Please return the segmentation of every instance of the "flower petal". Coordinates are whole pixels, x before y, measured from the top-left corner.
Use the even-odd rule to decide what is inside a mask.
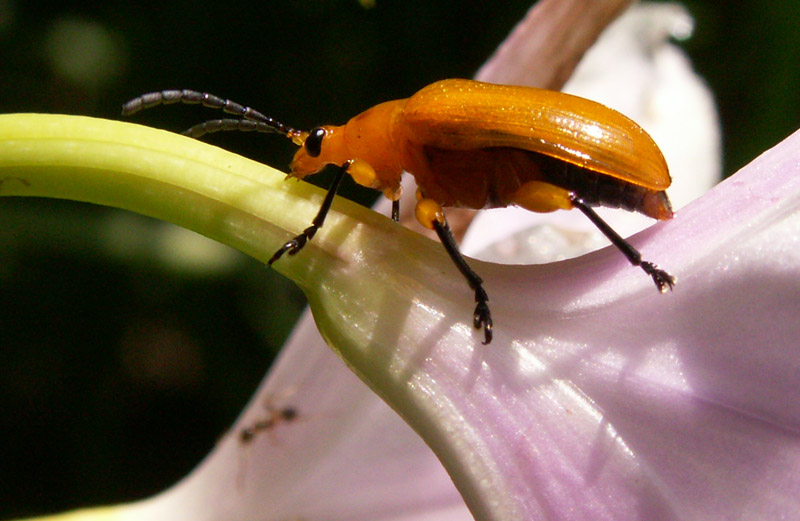
[[[798,243],[798,135],[668,222],[636,236],[634,242],[680,276],[680,286],[670,296],[657,295],[644,275],[626,265],[617,252],[606,250],[564,263],[539,267],[477,266],[490,288],[499,330],[493,345],[483,348],[467,320],[472,304],[455,269],[442,271],[444,254],[404,234],[384,234],[382,225],[369,218],[357,225],[355,236],[335,247],[321,235],[322,246],[335,257],[324,281],[315,262],[300,274],[325,333],[350,364],[412,423],[441,456],[478,518],[505,519],[560,517],[667,519],[769,518],[797,516],[798,398],[794,380],[799,368],[792,343],[797,336]],[[293,385],[287,379],[268,392],[299,410],[299,418],[275,426],[251,446],[244,446],[233,434],[220,444],[235,455],[245,449],[268,451],[290,445],[295,434],[314,450],[341,449],[344,454],[364,453],[359,436],[340,436],[341,445],[314,444],[314,432],[293,433],[294,422],[316,421],[291,394],[280,396]],[[255,476],[262,485],[298,476],[296,453],[274,455],[285,464]],[[308,490],[281,486],[276,502],[259,504],[269,517],[282,513],[280,500],[309,501]],[[332,380],[315,395],[324,407],[350,396]],[[325,468],[304,470],[322,486],[337,480],[337,474]],[[194,519],[209,515],[199,488],[186,497],[197,506]],[[460,506],[447,502],[423,511],[464,514]],[[226,474],[205,473],[235,483],[229,465]],[[238,500],[223,488],[217,502]],[[425,476],[426,466],[404,471]]]
[[[647,279],[611,249],[561,263],[534,268],[493,267],[486,281],[494,297],[498,342],[483,352],[466,351],[448,364],[427,364],[414,375],[431,383],[431,393],[455,408],[454,416],[478,432],[461,427],[470,437],[471,453],[497,463],[498,469],[482,469],[481,479],[491,481],[491,470],[506,478],[513,497],[529,498],[517,504],[519,518],[558,517],[566,512],[592,519],[797,519],[800,493],[800,391],[796,384],[800,363],[795,347],[800,331],[800,249],[800,132],[782,143],[683,211],[673,221],[658,225],[635,237],[633,242],[677,274],[680,282],[672,294],[658,295]],[[513,358],[496,352],[510,348]]]
[[[469,519],[469,512],[440,463],[424,443],[320,342],[308,319],[293,341],[299,347],[286,353],[265,390],[265,400],[255,404],[197,472],[170,491],[155,498],[130,505],[69,513],[66,517],[202,519],[253,519],[256,512],[271,516],[341,519],[369,517]],[[173,134],[131,124],[70,116],[25,114],[0,116],[0,195],[63,197],[121,207],[177,222],[266,259],[291,230],[305,227],[304,207],[322,191],[303,183],[285,183],[283,174],[208,145]],[[283,262],[275,267],[299,281],[311,294],[337,292],[336,286],[325,281],[330,261],[347,280],[360,279],[360,294],[369,294],[377,279],[368,277],[391,259],[386,252],[414,252],[419,245],[430,253],[430,241],[408,231],[398,233],[397,225],[369,210],[344,200],[335,202],[325,226],[296,262]],[[298,415],[266,428],[253,440],[243,443],[240,430],[289,405]],[[359,244],[370,244],[380,258],[362,257]],[[338,312],[346,311],[349,298],[338,298]],[[303,348],[312,341],[318,344],[315,352]],[[368,310],[364,323],[375,317],[375,310]],[[345,478],[341,470],[347,464],[351,470]],[[354,331],[361,341],[364,330]],[[358,456],[360,464],[349,465]]]
[[[268,512],[271,519],[427,519],[470,520],[469,512],[440,463],[414,432],[349,370],[319,339],[319,334],[310,316],[306,316],[298,326],[255,400],[202,465],[177,486],[143,505],[143,514],[170,515],[170,519],[252,519],[255,512]],[[242,430],[264,420],[283,407],[291,407],[298,416],[290,421],[280,421],[245,442],[241,437]],[[212,510],[208,508],[208,493],[220,497]]]

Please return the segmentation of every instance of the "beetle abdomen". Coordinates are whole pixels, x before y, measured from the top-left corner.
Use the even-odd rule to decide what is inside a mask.
[[[668,219],[673,215],[665,192],[650,189],[542,154],[517,148],[497,147],[472,150],[452,150],[427,146],[422,148],[422,164],[406,165],[426,197],[432,198],[443,205],[478,209],[504,207],[514,203],[513,196],[523,184],[532,181],[543,181],[572,192],[590,206],[603,206],[623,209],[640,213],[656,219]]]
[[[548,156],[542,156],[539,161],[543,178],[548,182],[572,192],[590,206],[602,206],[622,209],[643,214],[655,219],[664,220],[672,217],[671,205],[665,191],[657,191],[569,163],[564,162]]]

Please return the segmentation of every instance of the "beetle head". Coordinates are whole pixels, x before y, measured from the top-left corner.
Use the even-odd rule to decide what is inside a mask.
[[[324,126],[315,128],[308,132],[301,133],[296,136],[288,136],[301,147],[295,154],[290,166],[291,170],[291,176],[301,179],[308,175],[316,173],[323,169],[327,164],[340,164],[349,159],[343,149],[342,127]]]

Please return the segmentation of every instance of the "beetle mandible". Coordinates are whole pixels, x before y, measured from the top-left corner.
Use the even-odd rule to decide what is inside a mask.
[[[210,94],[187,90],[170,90],[150,93],[131,100],[122,107],[124,116],[162,104],[197,103],[240,117],[206,121],[183,132],[196,138],[211,132],[235,130],[283,134],[300,147],[291,164],[290,176],[301,179],[333,164],[339,169],[311,226],[285,244],[268,261],[269,266],[287,252],[291,256],[301,250],[322,225],[345,173],[350,175],[358,184],[381,191],[393,202],[392,219],[399,220],[400,179],[405,170],[414,176],[417,186],[416,220],[434,231],[475,294],[474,327],[484,330],[484,345],[492,341],[493,323],[483,282],[462,257],[444,214],[445,206],[484,209],[516,205],[537,213],[577,208],[589,218],[631,262],[649,274],[661,293],[672,288],[677,279],[647,260],[593,211],[592,206],[605,206],[637,212],[662,221],[674,216],[665,191],[672,182],[663,155],[650,136],[631,119],[601,104],[572,95],[535,88],[492,84],[462,79],[449,79],[430,84],[409,98],[385,102],[368,109],[341,126],[320,126],[308,131],[298,131],[246,106]]]

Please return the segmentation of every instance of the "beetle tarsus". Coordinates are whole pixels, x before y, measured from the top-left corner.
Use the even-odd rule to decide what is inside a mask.
[[[483,343],[485,345],[491,343],[493,336],[493,323],[490,310],[488,304],[488,296],[482,286],[478,285],[476,289],[476,295],[475,299],[477,303],[474,313],[473,319],[475,328],[484,330],[485,339]]]
[[[269,260],[267,264],[270,266],[279,259],[286,253],[293,255],[297,254],[315,234],[318,228],[316,225],[312,225],[304,230],[301,234],[288,241],[278,250],[273,255]]]
[[[639,265],[646,273],[650,275],[660,292],[665,294],[667,290],[672,290],[677,280],[676,277],[661,269],[658,266],[651,262],[643,261]]]

